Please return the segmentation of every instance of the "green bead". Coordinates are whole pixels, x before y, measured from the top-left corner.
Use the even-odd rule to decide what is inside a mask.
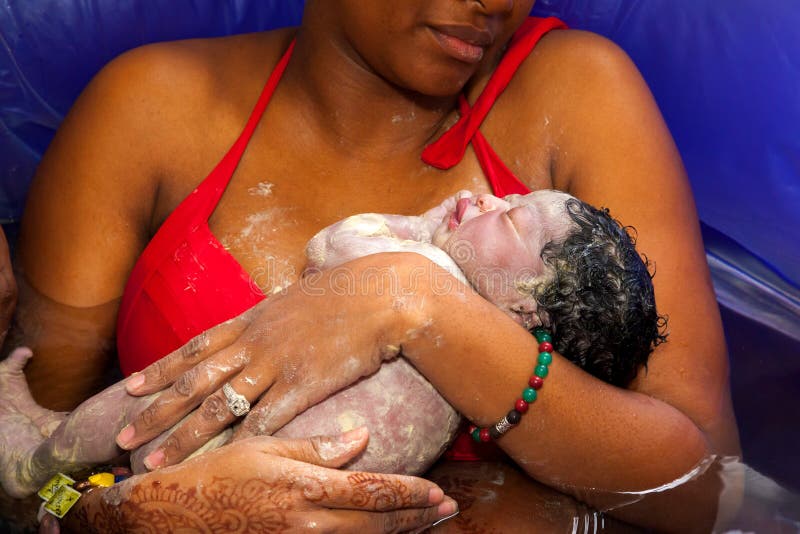
[[[541,352],[538,357],[538,362],[539,364],[548,365],[553,362],[552,361],[552,354],[548,352]]]
[[[537,340],[541,343],[546,341],[548,342],[552,342],[552,338],[550,334],[546,332],[545,332],[540,335],[536,336]]]
[[[535,375],[540,377],[543,378],[547,376],[548,372],[548,366],[546,365],[541,364],[536,366],[534,373]]]
[[[527,388],[523,390],[522,397],[528,404],[532,403],[536,400],[537,396],[537,391],[532,388]]]
[[[476,428],[471,434],[473,440],[477,442],[479,442],[481,441],[480,436],[480,428]]]

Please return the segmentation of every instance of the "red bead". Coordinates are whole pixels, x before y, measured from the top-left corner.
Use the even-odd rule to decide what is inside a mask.
[[[553,346],[551,342],[545,341],[539,344],[539,352],[552,352],[553,350]]]
[[[518,398],[515,404],[515,408],[518,412],[522,413],[526,413],[528,410],[528,403],[524,401],[524,400],[520,398],[519,400]]]
[[[480,440],[483,442],[489,442],[491,439],[488,428],[484,428],[480,430]]]
[[[471,434],[478,428],[476,425],[470,425],[468,429],[468,433]]]
[[[537,390],[541,388],[543,384],[543,379],[540,377],[535,375],[530,377],[529,382],[529,386],[534,389]]]

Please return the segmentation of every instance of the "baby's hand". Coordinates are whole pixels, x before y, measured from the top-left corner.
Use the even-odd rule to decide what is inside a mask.
[[[21,347],[14,350],[0,365],[0,441],[0,483],[7,494],[16,498],[25,497],[37,489],[38,481],[32,472],[32,460],[35,450],[44,442],[66,417],[65,413],[50,411],[38,405],[31,396],[23,370],[32,353],[29,348]]]
[[[387,250],[385,242],[395,240],[395,235],[389,225],[388,216],[371,213],[366,213],[349,217],[323,229],[310,240],[306,248],[307,268],[321,270],[333,268],[357,258]]]

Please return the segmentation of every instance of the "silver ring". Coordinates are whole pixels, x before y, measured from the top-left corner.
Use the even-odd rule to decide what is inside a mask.
[[[246,415],[250,410],[250,403],[244,396],[236,392],[230,384],[231,383],[225,383],[222,388],[222,391],[226,398],[228,408],[234,416],[239,417]]]

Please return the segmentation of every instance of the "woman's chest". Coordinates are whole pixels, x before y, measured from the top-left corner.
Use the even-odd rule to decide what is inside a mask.
[[[383,165],[337,165],[318,161],[301,167],[290,168],[286,165],[259,165],[252,160],[241,165],[209,220],[210,230],[266,294],[296,282],[306,263],[305,244],[320,230],[350,215],[367,212],[418,215],[463,189],[486,193],[490,190],[477,167],[474,171],[444,172],[420,164],[417,169],[394,169],[390,163]]]
[[[369,212],[417,215],[439,204],[446,198],[465,188],[476,193],[492,192],[476,153],[469,147],[460,163],[445,172],[422,163],[418,153],[390,155],[383,158],[350,156],[324,150],[303,151],[272,138],[268,144],[256,136],[244,155],[208,220],[210,230],[219,242],[237,261],[264,293],[271,293],[297,281],[305,265],[305,244],[321,229],[350,215]],[[491,123],[486,126],[487,137],[495,137],[500,143],[495,145],[508,166],[533,190],[551,186],[543,164],[538,167],[535,162],[542,159],[535,148],[518,153],[504,149],[508,143],[504,141],[505,131],[491,127]],[[175,178],[173,185],[164,189],[166,216],[197,183],[197,178],[187,175]]]

